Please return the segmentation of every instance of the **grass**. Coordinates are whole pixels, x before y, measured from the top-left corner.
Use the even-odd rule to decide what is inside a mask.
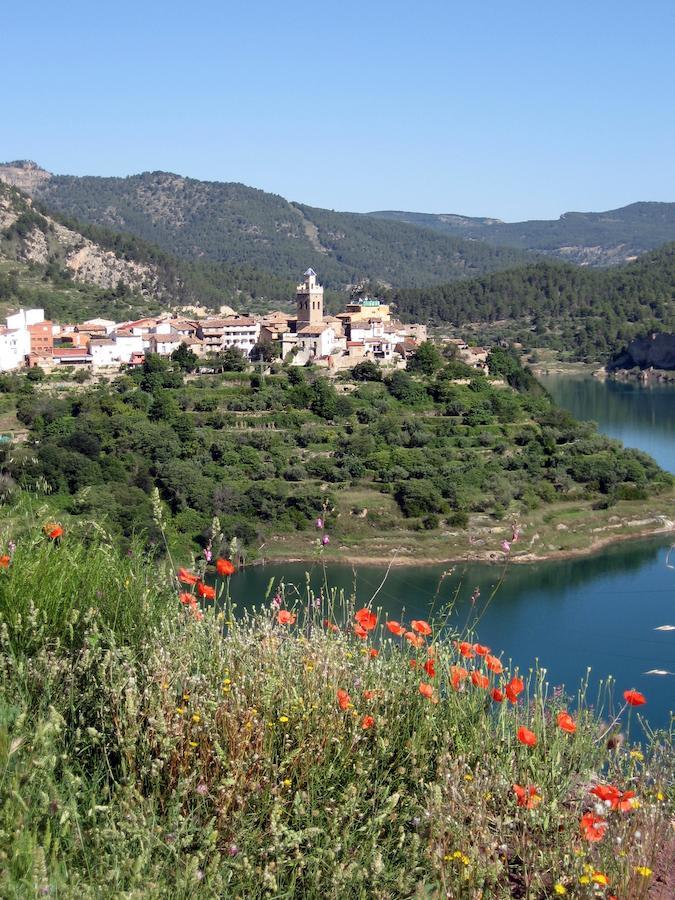
[[[179,602],[176,579],[136,550],[121,556],[98,527],[81,524],[55,544],[36,528],[24,530],[8,566],[0,575],[0,896],[11,898],[53,896],[61,898],[360,897],[544,898],[566,894],[575,897],[645,897],[674,815],[672,735],[650,733],[640,748],[615,736],[629,733],[630,708],[608,725],[597,717],[604,698],[588,697],[583,684],[576,698],[548,695],[542,675],[535,671],[516,703],[498,703],[468,678],[453,688],[450,667],[464,665],[502,686],[514,673],[490,673],[482,656],[462,657],[443,613],[433,623],[433,633],[416,647],[390,633],[381,614],[364,641],[353,633],[353,601],[326,588],[318,598],[298,592],[245,599],[258,608],[234,617],[230,595],[236,596],[236,577],[217,580],[218,602],[201,604],[202,621]],[[599,783],[637,792],[625,813],[601,805],[589,790]],[[580,829],[581,816],[599,813],[608,825],[602,840],[588,843]],[[519,806],[512,785],[535,786],[539,800],[530,808]],[[573,712],[577,733],[564,733],[556,721],[564,708]],[[525,747],[516,737],[522,725],[534,731],[537,746]],[[290,610],[297,620],[282,627],[276,609]],[[420,683],[431,685],[431,700],[421,694]],[[421,668],[433,659],[435,676]],[[338,690],[349,693],[340,708]]]
[[[386,563],[395,557],[395,564],[415,564],[472,559],[480,561],[502,560],[501,541],[511,539],[513,521],[517,521],[522,529],[521,541],[511,547],[511,559],[539,559],[590,552],[598,543],[642,536],[662,529],[665,523],[656,516],[672,521],[674,494],[672,490],[647,500],[619,501],[606,509],[596,509],[592,500],[547,504],[523,514],[516,509],[508,510],[501,522],[486,514],[471,514],[468,529],[446,525],[430,530],[411,530],[410,520],[404,518],[391,496],[366,488],[349,488],[335,493],[335,510],[330,517],[331,544],[323,551],[327,561],[348,562],[356,557],[363,562]],[[291,559],[311,560],[317,550],[310,534],[295,531],[278,534],[265,543],[259,554],[269,561]],[[354,515],[355,510],[369,510],[364,518]]]

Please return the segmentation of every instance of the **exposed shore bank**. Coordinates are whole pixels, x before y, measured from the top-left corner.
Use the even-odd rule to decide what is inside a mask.
[[[264,555],[250,565],[272,565],[294,563],[315,563],[319,559],[328,564],[340,564],[354,566],[411,567],[466,563],[492,563],[500,566],[507,562],[521,565],[590,556],[614,544],[647,539],[671,534],[675,537],[675,518],[659,515],[648,519],[638,519],[608,524],[576,534],[580,538],[586,538],[587,543],[556,547],[549,543],[544,546],[544,541],[536,533],[530,538],[526,533],[520,542],[513,543],[508,553],[500,547],[500,541],[490,541],[490,547],[486,546],[486,535],[478,539],[482,546],[480,550],[466,539],[463,550],[457,541],[447,542],[451,545],[444,554],[437,539],[438,552],[425,552],[422,547],[413,547],[400,535],[402,546],[391,546],[389,553],[383,553],[381,548],[374,547],[371,553],[362,547],[358,550],[339,544],[328,550],[311,549],[306,552],[286,553],[279,547],[280,552]]]

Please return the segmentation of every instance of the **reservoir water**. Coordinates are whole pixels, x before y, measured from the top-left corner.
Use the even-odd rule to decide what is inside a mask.
[[[644,713],[653,728],[667,727],[675,704],[675,675],[645,674],[654,669],[675,673],[675,631],[657,630],[661,625],[675,625],[675,572],[674,535],[618,544],[590,557],[528,565],[495,566],[467,564],[449,567],[392,568],[374,601],[396,619],[427,617],[454,601],[451,623],[461,629],[480,612],[477,636],[525,670],[536,663],[546,668],[548,681],[574,695],[590,666],[591,697],[599,680],[611,674],[615,678],[617,699],[626,688],[637,688],[648,698]],[[653,455],[663,467],[675,473],[675,387],[662,386],[650,388],[586,379],[550,377],[542,379],[558,404],[570,410],[577,418],[595,420],[603,432]],[[323,566],[305,563],[252,568],[242,572],[232,581],[233,596],[263,600],[271,578],[299,587],[303,593],[308,574],[313,592],[318,595],[324,582],[349,594],[355,590],[359,602],[367,602],[382,583],[385,571],[380,567]],[[470,600],[475,587],[482,593],[475,605]],[[488,599],[499,581],[499,587],[488,605]]]

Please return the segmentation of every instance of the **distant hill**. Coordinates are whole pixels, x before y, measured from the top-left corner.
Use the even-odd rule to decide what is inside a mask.
[[[637,261],[608,269],[589,269],[551,261],[547,261],[481,277],[422,289],[401,289],[390,292],[389,299],[395,303],[399,314],[410,320],[449,323],[460,327],[472,323],[522,323],[522,340],[533,346],[553,346],[578,359],[601,359],[646,331],[675,331],[675,242],[641,256]]]
[[[340,290],[370,278],[385,285],[420,286],[503,269],[531,259],[530,255],[513,248],[506,249],[418,228],[410,224],[376,219],[367,215],[335,212],[289,202],[282,197],[236,183],[207,182],[163,172],[148,172],[123,178],[53,176],[32,162],[17,161],[0,166],[0,178],[25,190],[48,211],[56,211],[80,221],[131,234],[185,260],[204,260],[236,266],[247,266],[286,279],[296,279],[309,265],[317,269],[325,286]]]
[[[639,202],[619,209],[596,213],[567,212],[557,220],[535,220],[513,223],[487,218],[472,218],[451,214],[431,214],[397,211],[384,211],[369,213],[374,218],[411,224],[421,228],[454,237],[482,241],[489,245],[509,246],[523,250],[543,253],[580,265],[602,266],[620,264],[631,260],[640,254],[675,239],[675,203]]]

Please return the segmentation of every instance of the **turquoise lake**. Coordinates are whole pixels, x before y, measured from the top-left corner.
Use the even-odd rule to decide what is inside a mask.
[[[675,704],[675,675],[646,675],[652,669],[675,672],[675,631],[655,631],[661,625],[675,625],[675,567],[675,550],[668,556],[675,535],[623,543],[586,558],[504,567],[472,564],[391,569],[375,601],[394,618],[428,617],[454,600],[451,624],[460,628],[481,613],[476,633],[481,640],[525,671],[536,663],[545,668],[550,686],[564,685],[567,692],[574,695],[589,666],[592,697],[599,680],[611,674],[616,682],[616,696],[631,686],[643,692],[649,701],[643,709],[651,727],[667,727]],[[558,402],[578,418],[595,420],[603,432],[652,454],[662,466],[675,473],[675,387],[648,388],[587,379],[549,377],[542,380]],[[308,572],[313,591],[318,595],[325,577],[327,584],[350,593],[355,590],[359,602],[368,602],[382,582],[386,570],[381,567],[326,566],[304,563],[249,568],[232,580],[232,598],[243,597],[262,603],[271,578],[303,589]],[[469,601],[476,586],[482,594],[475,606]],[[488,605],[487,600],[503,575],[503,582]]]

